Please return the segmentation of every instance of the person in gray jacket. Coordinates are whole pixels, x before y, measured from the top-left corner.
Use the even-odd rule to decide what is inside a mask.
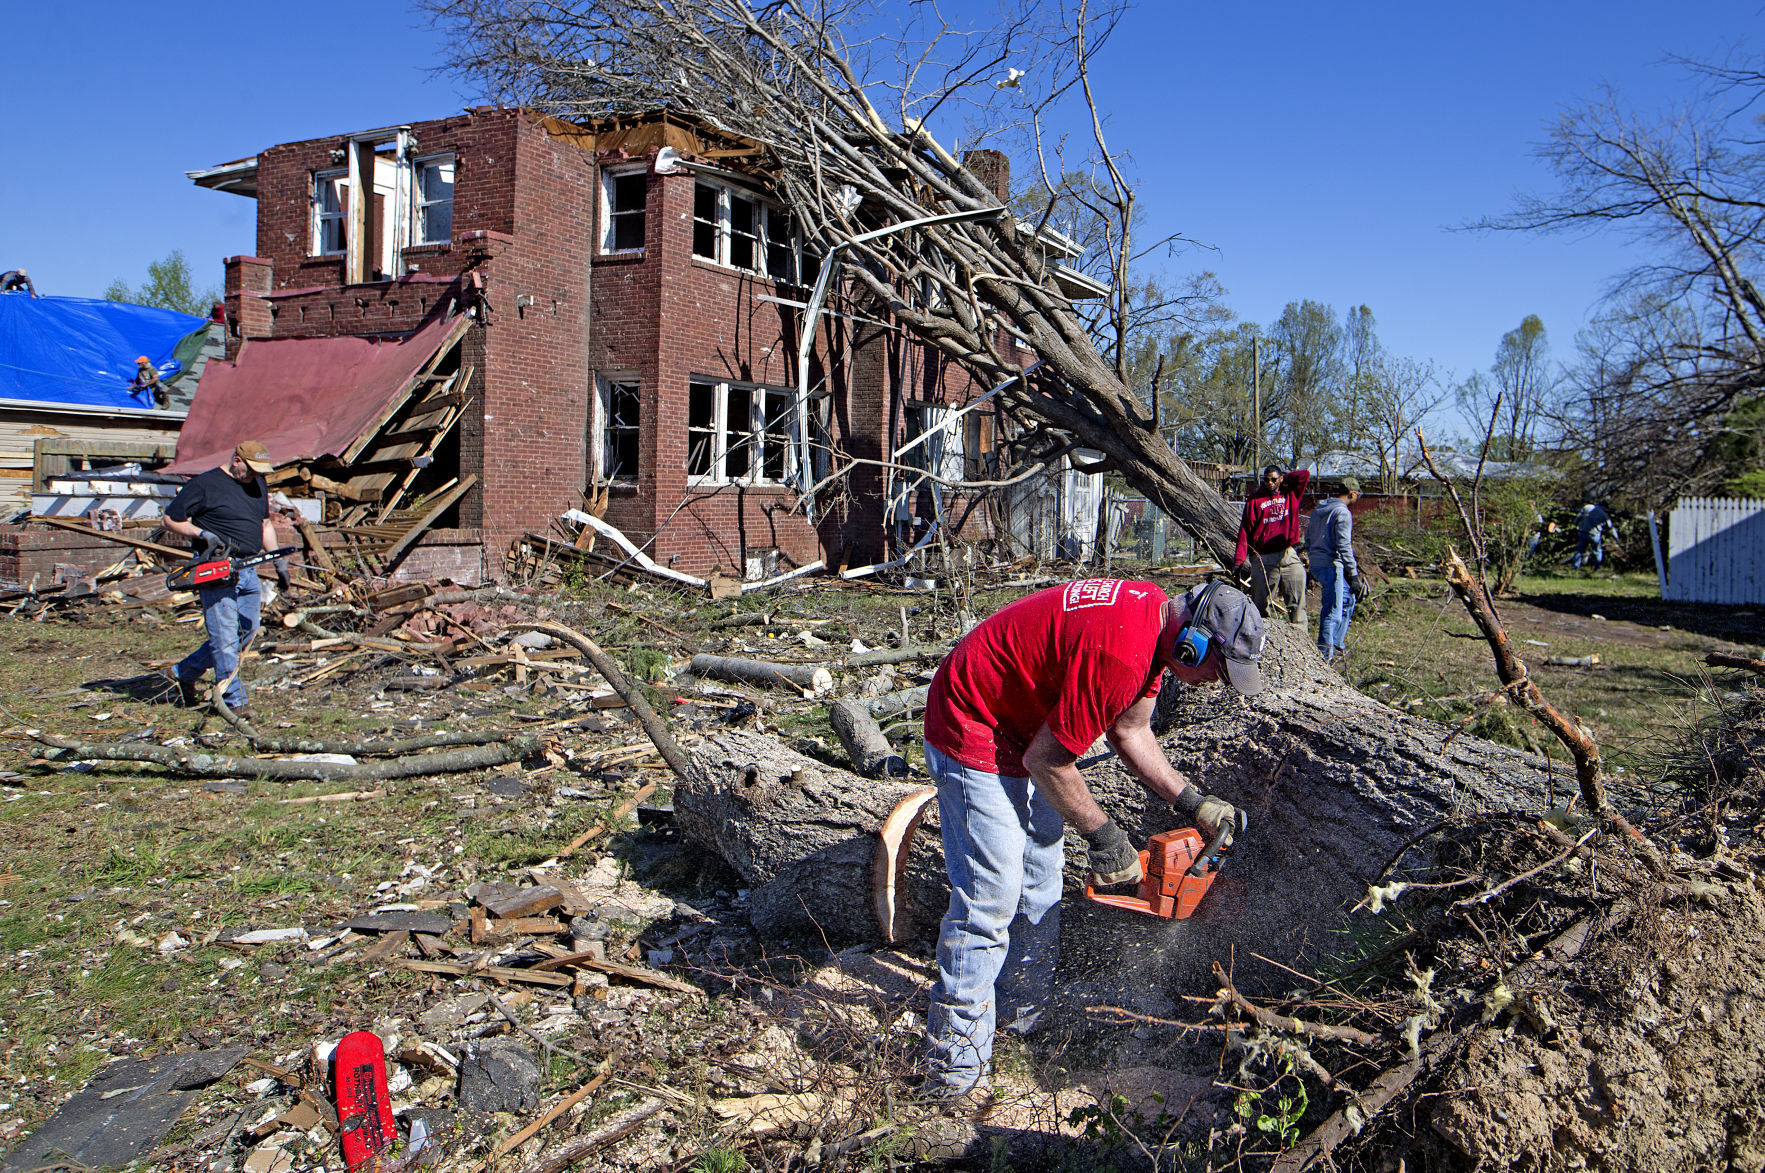
[[[1364,600],[1370,592],[1360,574],[1353,548],[1353,518],[1349,506],[1362,495],[1357,477],[1341,477],[1341,490],[1338,495],[1321,499],[1311,514],[1306,527],[1304,546],[1311,573],[1322,585],[1321,611],[1316,643],[1320,653],[1328,663],[1344,652],[1346,632],[1358,602]]]

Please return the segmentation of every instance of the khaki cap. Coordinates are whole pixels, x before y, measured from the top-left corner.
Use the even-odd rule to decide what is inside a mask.
[[[235,455],[242,459],[252,471],[262,474],[272,472],[275,466],[265,446],[259,441],[251,440],[240,443],[235,450]]]

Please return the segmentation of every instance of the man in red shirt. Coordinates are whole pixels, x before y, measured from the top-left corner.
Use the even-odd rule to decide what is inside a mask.
[[[1260,613],[1267,617],[1271,586],[1275,587],[1288,619],[1304,629],[1305,621],[1306,568],[1296,550],[1304,533],[1299,505],[1311,477],[1309,470],[1297,470],[1283,474],[1277,465],[1264,467],[1260,486],[1246,500],[1239,529],[1234,564],[1237,579],[1250,582],[1252,598]],[[1257,555],[1260,566],[1251,566],[1248,560],[1252,551]]]
[[[1247,597],[1224,582],[1205,585],[1172,600],[1151,581],[1081,580],[1032,594],[998,611],[960,641],[941,665],[929,689],[925,718],[927,766],[937,783],[942,837],[952,892],[938,947],[939,977],[931,996],[927,1027],[934,1092],[983,1099],[996,1025],[1028,1031],[1050,997],[1057,947],[1066,822],[1086,839],[1093,882],[1103,886],[1139,882],[1139,852],[1096,802],[1075,763],[1102,735],[1146,788],[1193,817],[1209,837],[1236,816],[1228,802],[1201,794],[1165,757],[1149,723],[1164,671],[1191,685],[1224,678],[1246,696],[1262,692],[1263,621]]]

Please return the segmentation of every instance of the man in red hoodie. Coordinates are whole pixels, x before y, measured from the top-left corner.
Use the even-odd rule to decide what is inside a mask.
[[[1245,502],[1237,539],[1234,573],[1240,581],[1250,582],[1252,600],[1265,618],[1269,613],[1269,597],[1273,585],[1286,611],[1286,618],[1303,629],[1305,625],[1306,567],[1295,549],[1304,534],[1299,505],[1311,475],[1307,469],[1284,473],[1275,465],[1264,467],[1261,483]],[[1250,565],[1249,558],[1253,552],[1261,565]]]

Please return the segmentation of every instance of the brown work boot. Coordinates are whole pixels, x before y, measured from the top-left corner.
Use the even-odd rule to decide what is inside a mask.
[[[185,680],[181,678],[174,678],[178,691],[180,706],[187,708],[197,708],[204,702],[195,682]]]
[[[985,1146],[979,1126],[994,1109],[994,1098],[989,1088],[978,1087],[935,1096],[924,1102],[928,1115],[913,1125],[902,1154],[917,1161],[953,1161],[975,1156],[984,1151]]]
[[[241,721],[249,723],[253,719],[249,702],[237,706],[228,706],[230,712],[232,716]]]

